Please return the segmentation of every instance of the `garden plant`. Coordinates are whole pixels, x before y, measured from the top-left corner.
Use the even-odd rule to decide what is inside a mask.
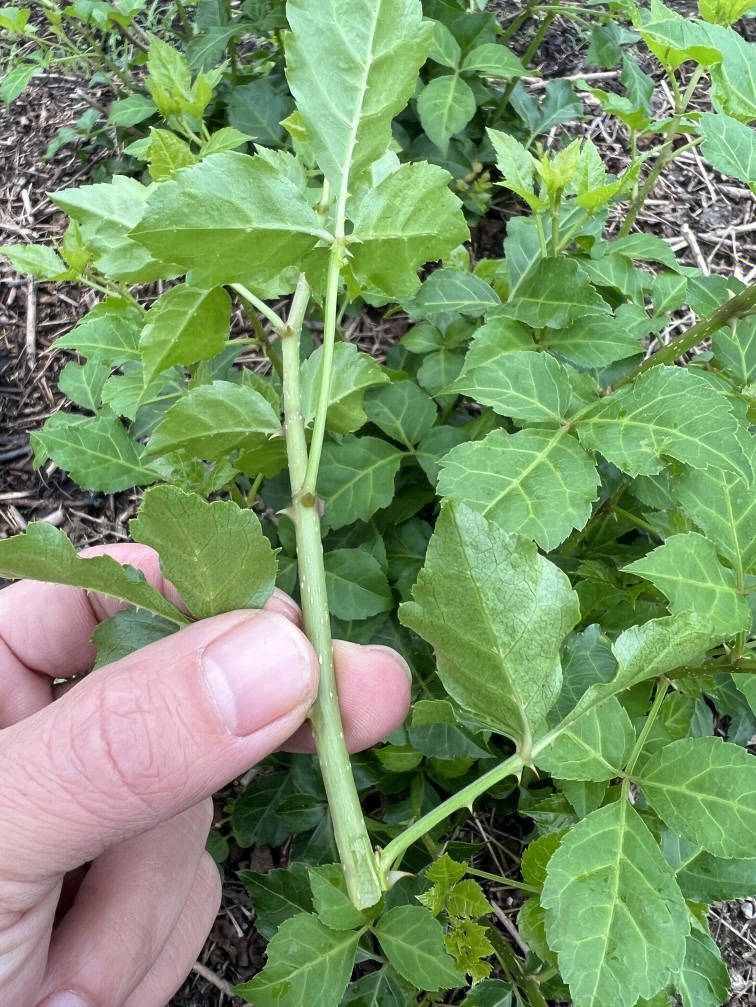
[[[89,284],[103,299],[55,346],[79,354],[60,373],[60,387],[81,411],[57,411],[32,438],[37,466],[52,461],[87,490],[105,493],[146,487],[130,536],[154,548],[187,609],[177,609],[135,571],[107,557],[80,558],[64,532],[43,521],[0,543],[0,574],[77,585],[130,603],[95,631],[99,667],[212,614],[264,604],[276,585],[296,596],[321,667],[320,697],[309,715],[319,757],[277,756],[227,806],[237,844],[288,845],[288,868],[242,874],[268,947],[266,966],[236,992],[257,1007],[397,1007],[451,1003],[480,1007],[571,1001],[577,1007],[664,1006],[676,995],[685,1007],[714,1007],[729,996],[729,975],[706,924],[709,903],[756,894],[756,760],[745,748],[756,729],[753,589],[756,584],[756,285],[682,265],[664,241],[633,228],[654,183],[681,151],[695,145],[714,170],[756,185],[756,53],[731,26],[754,5],[748,0],[700,0],[700,17],[683,17],[656,0],[648,8],[614,0],[574,5],[601,66],[621,66],[621,93],[581,87],[628,131],[634,156],[622,174],[609,173],[594,143],[561,125],[581,113],[580,86],[557,81],[539,103],[519,82],[526,64],[507,47],[493,15],[447,0],[316,0],[288,0],[282,20],[286,107],[279,142],[240,153],[250,133],[203,118],[226,69],[192,72],[180,50],[154,39],[147,58],[148,90],[168,126],[137,142],[148,174],[59,191],[52,198],[71,220],[59,247],[5,245],[11,263],[36,278]],[[393,645],[408,659],[416,683],[411,717],[383,746],[349,760],[340,723],[331,638]],[[464,823],[481,806],[522,821],[526,846],[517,868],[506,872]],[[398,315],[409,323],[383,365],[350,341],[351,322],[362,312]],[[498,258],[473,258],[468,226],[503,196],[520,200]],[[500,930],[489,887],[509,888],[522,900],[515,922],[526,956]],[[655,118],[652,80],[635,57],[654,58],[675,97],[672,115]],[[683,304],[699,319],[665,343],[654,339]],[[232,300],[245,305],[252,335],[229,338]],[[253,345],[270,361],[260,373],[234,364]],[[133,288],[155,281],[162,291],[145,311]],[[516,26],[538,13],[541,39],[551,11],[531,3]],[[704,86],[713,111],[694,112],[690,99]],[[624,208],[619,230],[606,237],[609,209]],[[541,134],[562,128],[548,147]]]

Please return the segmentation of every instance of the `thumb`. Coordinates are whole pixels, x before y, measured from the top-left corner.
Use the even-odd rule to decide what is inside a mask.
[[[231,613],[196,623],[93,674],[59,700],[0,734],[0,785],[5,811],[0,822],[0,864],[12,864],[15,880],[36,882],[69,870],[97,856],[104,848],[140,833],[190,807],[222,787],[279,746],[301,725],[317,693],[318,667],[316,655],[305,635],[284,616],[270,611]]]

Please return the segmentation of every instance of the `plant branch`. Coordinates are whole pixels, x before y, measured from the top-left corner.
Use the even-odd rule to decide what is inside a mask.
[[[694,325],[688,330],[662,347],[655,353],[648,357],[613,385],[608,387],[606,391],[615,390],[631,382],[640,374],[657,365],[672,363],[685,353],[720,329],[732,318],[748,316],[756,307],[756,282],[754,282]]]
[[[530,45],[521,60],[523,66],[528,67],[556,16],[557,11],[552,11],[545,16]],[[519,78],[514,78],[504,90],[493,112],[489,125],[493,127],[499,122],[505,111]]]
[[[368,908],[381,898],[383,886],[363,816],[343,733],[335,677],[319,515],[314,496],[308,497],[301,491],[309,464],[301,399],[300,374],[300,333],[310,294],[309,287],[303,275],[297,287],[285,332],[282,337],[283,367],[284,427],[292,492],[291,517],[295,528],[304,629],[317,654],[320,666],[320,682],[317,700],[309,715],[332,818],[336,841],[350,897],[358,908]]]
[[[272,309],[263,301],[241,284],[231,284],[231,288],[244,300],[255,309],[265,316],[278,336],[283,337],[287,332],[287,325],[273,309]]]

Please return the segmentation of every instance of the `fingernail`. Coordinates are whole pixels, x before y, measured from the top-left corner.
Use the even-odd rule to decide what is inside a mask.
[[[393,663],[400,667],[405,674],[411,685],[412,683],[412,672],[410,666],[406,661],[397,651],[392,648],[387,646],[373,644],[375,645],[369,645],[366,649],[371,652],[379,653],[390,658]]]
[[[283,615],[272,612],[260,612],[236,625],[206,647],[201,656],[201,665],[209,691],[220,716],[229,731],[236,736],[246,736],[300,707],[308,707],[314,700],[317,689],[317,661],[313,650],[302,632]]]
[[[64,991],[50,995],[41,1002],[37,1007],[90,1007],[90,1003],[77,994],[70,991]]]

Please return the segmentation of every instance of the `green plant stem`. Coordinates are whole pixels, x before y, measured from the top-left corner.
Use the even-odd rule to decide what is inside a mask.
[[[509,775],[519,774],[525,763],[520,755],[516,753],[450,797],[411,825],[389,843],[380,853],[379,862],[384,873],[392,869],[410,846],[456,811],[466,807],[470,808],[476,798]]]
[[[304,629],[316,652],[320,666],[320,683],[317,700],[309,716],[332,818],[336,842],[351,899],[357,908],[366,908],[376,903],[382,895],[383,887],[352,774],[349,756],[344,738],[335,678],[319,516],[316,499],[303,493],[303,483],[309,466],[301,399],[300,376],[300,333],[310,293],[303,275],[297,287],[285,332],[282,338],[283,368],[284,427],[292,492],[291,517],[295,528]]]
[[[500,37],[499,42],[505,44],[522,26],[532,15],[534,9],[537,5],[537,0],[530,0],[525,10],[512,21],[509,26],[505,29]]]
[[[513,982],[522,989],[531,1007],[548,1007],[548,1004],[540,990],[540,986],[536,977],[525,972],[522,964],[500,932],[493,927],[489,927],[485,933],[493,946],[497,957],[502,966],[508,973]]]
[[[333,356],[335,342],[339,276],[344,256],[343,235],[335,240],[330,252],[326,285],[326,293],[324,315],[322,374],[318,405],[313,427],[308,465],[302,485],[303,494],[315,497],[317,477],[325,434],[325,428],[331,383]],[[343,228],[343,215],[341,218]]]
[[[696,345],[709,337],[733,318],[746,316],[756,310],[756,282],[754,282],[694,325],[689,329],[644,360],[613,385],[608,387],[606,391],[615,390],[631,382],[640,374],[657,365],[672,363]]]
[[[83,275],[77,278],[77,282],[82,284],[107,296],[113,296],[120,297],[128,301],[144,315],[147,311],[132,294],[124,286],[113,286],[101,284],[97,281]]]
[[[649,174],[629,208],[625,219],[616,236],[623,237],[629,233],[638,215],[661,173],[676,155],[674,144],[682,125],[682,118],[692,97],[694,90],[703,72],[703,68],[699,66],[694,72],[690,82],[683,96],[679,97],[679,89],[676,98],[675,117],[670,125],[667,137]]]
[[[287,332],[287,325],[273,309],[272,309],[263,301],[241,284],[231,284],[231,288],[244,300],[251,306],[265,316],[278,336],[283,337]]]
[[[468,866],[467,873],[476,877],[491,881],[497,884],[536,894],[540,893],[540,888],[497,875]]]
[[[556,16],[557,11],[552,11],[545,16],[530,45],[521,60],[523,66],[528,67]],[[505,88],[493,112],[489,125],[493,127],[499,122],[510,100],[519,78],[514,78]]]
[[[176,0],[176,5],[178,17],[187,36],[187,38],[191,38],[193,34],[193,28],[185,9],[182,0]]]
[[[634,767],[642,751],[668,691],[668,683],[666,679],[662,679],[658,684],[656,694],[650,711],[644,723],[624,770],[623,789],[629,785]]]

